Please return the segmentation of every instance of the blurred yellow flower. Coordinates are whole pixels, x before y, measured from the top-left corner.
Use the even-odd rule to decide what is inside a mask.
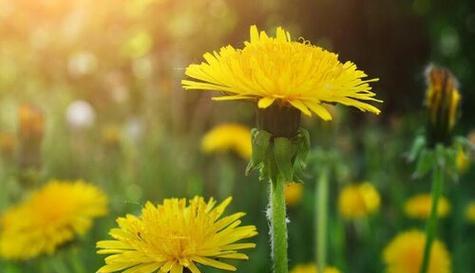
[[[206,133],[202,139],[201,148],[204,153],[212,153],[229,151],[233,151],[241,157],[246,160],[250,159],[252,153],[251,136],[250,130],[248,127],[238,124],[230,124],[222,124],[215,127]]]
[[[267,108],[275,102],[284,105],[292,106],[310,117],[314,113],[325,120],[332,120],[331,113],[321,104],[326,103],[338,103],[349,106],[353,106],[363,111],[369,111],[379,115],[380,110],[365,101],[381,102],[371,90],[369,83],[379,79],[363,79],[368,76],[362,71],[357,69],[356,65],[349,61],[343,63],[339,61],[338,56],[319,47],[312,45],[307,41],[292,41],[289,33],[279,26],[276,31],[276,37],[270,37],[263,31],[259,32],[256,26],[250,26],[250,41],[244,43],[244,49],[236,49],[229,45],[211,53],[204,53],[205,62],[198,64],[192,64],[186,68],[186,75],[194,80],[182,80],[182,84],[185,89],[223,91],[225,96],[213,98],[217,100],[228,100],[249,99],[258,101],[258,108]]]
[[[26,260],[44,254],[51,254],[60,246],[74,239],[75,235],[82,235],[90,229],[94,218],[105,215],[107,211],[107,199],[103,192],[95,186],[80,180],[73,182],[52,180],[24,201],[2,213],[0,225],[0,256],[7,259]]]
[[[459,173],[465,173],[468,169],[470,165],[470,159],[466,152],[464,151],[462,147],[459,146],[457,149],[456,160],[456,166]]]
[[[285,200],[287,205],[291,207],[296,205],[301,201],[303,194],[303,184],[301,183],[295,183],[291,182],[293,183],[287,183],[285,189]]]
[[[467,220],[470,222],[475,224],[475,201],[471,201],[468,205],[466,209],[465,215]]]
[[[430,194],[420,194],[414,196],[410,198],[406,201],[404,210],[407,216],[411,218],[420,219],[427,219],[430,213],[432,200]],[[441,218],[445,217],[449,214],[450,210],[450,203],[446,197],[442,196],[439,200],[438,209],[438,216]]]
[[[395,237],[385,248],[383,254],[383,258],[386,265],[386,273],[419,273],[420,267],[422,263],[425,240],[425,235],[423,232],[416,230],[406,232],[402,233]],[[428,269],[427,273],[451,273],[451,262],[450,255],[445,246],[441,241],[435,240],[432,247]]]
[[[106,265],[99,269],[98,273],[120,272],[118,271],[148,273],[159,271],[163,273],[171,272],[176,273],[189,271],[193,273],[200,273],[196,263],[234,272],[235,267],[222,261],[222,259],[230,259],[247,260],[248,256],[237,251],[239,250],[256,247],[254,243],[237,243],[238,241],[258,235],[255,226],[239,226],[245,213],[240,212],[220,218],[231,201],[231,196],[217,206],[215,200],[211,199],[207,202],[201,197],[195,197],[188,201],[184,199],[165,199],[163,203],[156,206],[149,202],[145,206],[142,211],[142,215],[138,217],[131,215],[116,220],[120,228],[111,229],[110,234],[115,240],[98,241],[97,245],[99,254],[110,254],[105,260]]]
[[[342,217],[348,219],[358,219],[363,218],[379,210],[380,202],[380,197],[379,192],[375,189],[373,185],[365,181],[364,183],[345,186],[340,193],[338,202],[339,206],[339,211]]]
[[[300,264],[295,266],[290,272],[291,273],[318,273],[318,270],[315,264],[309,263],[311,264]],[[327,267],[324,269],[324,273],[340,273],[340,271],[334,267]]]

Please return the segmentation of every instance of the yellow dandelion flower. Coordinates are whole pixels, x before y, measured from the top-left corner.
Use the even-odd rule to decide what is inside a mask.
[[[287,205],[290,206],[294,206],[298,204],[301,200],[303,195],[303,184],[301,183],[288,183],[286,186],[284,194],[285,194],[285,200]]]
[[[52,180],[24,201],[8,210],[2,215],[0,223],[0,256],[7,259],[26,260],[44,254],[51,254],[60,246],[74,239],[75,235],[82,235],[90,229],[94,218],[105,215],[107,211],[107,198],[97,187],[80,180],[73,182]]]
[[[124,218],[117,218],[119,228],[111,229],[110,234],[115,240],[98,241],[97,245],[99,254],[112,254],[105,258],[106,265],[99,269],[98,273],[122,272],[130,272],[150,273],[159,270],[164,273],[182,273],[185,268],[194,273],[200,273],[196,263],[225,270],[234,271],[235,267],[222,261],[222,259],[230,259],[247,260],[248,256],[238,252],[238,250],[256,247],[254,243],[237,243],[241,240],[252,237],[257,234],[255,226],[239,226],[245,213],[240,212],[220,218],[231,201],[231,196],[217,206],[215,200],[211,199],[207,202],[201,197],[196,197],[188,201],[184,199],[165,199],[163,203],[156,206],[149,202],[143,208],[141,216],[128,215]]]
[[[250,130],[248,127],[238,124],[230,124],[222,124],[215,127],[211,130],[205,134],[205,135],[202,139],[201,148],[204,153],[212,153],[229,151],[233,151],[241,157],[246,160],[250,159],[252,152],[251,135]]]
[[[223,96],[213,98],[217,100],[228,100],[249,99],[258,101],[258,107],[263,109],[271,106],[274,102],[296,108],[306,115],[311,116],[312,112],[325,120],[332,120],[331,113],[321,104],[326,103],[338,103],[349,106],[353,106],[363,111],[369,111],[379,115],[380,110],[365,102],[370,101],[380,102],[371,91],[370,83],[379,79],[364,79],[368,76],[362,71],[357,69],[356,65],[349,61],[343,63],[339,61],[338,56],[319,47],[312,45],[307,41],[292,41],[289,33],[279,26],[276,31],[276,37],[270,37],[263,31],[259,32],[256,26],[250,26],[250,41],[245,42],[243,49],[236,49],[229,45],[221,48],[218,52],[207,53],[203,55],[205,62],[188,66],[185,73],[193,80],[183,80],[182,84],[185,89],[221,91],[225,92]]]
[[[420,194],[410,198],[406,201],[404,209],[407,216],[411,218],[418,219],[426,219],[429,217],[431,208],[432,200],[430,194]],[[438,216],[441,218],[445,217],[449,214],[450,210],[450,203],[446,197],[442,196],[439,200],[438,209]]]
[[[318,271],[317,267],[313,264],[309,263],[311,264],[300,264],[295,266],[290,272],[291,273],[318,273]],[[324,273],[340,273],[340,272],[337,268],[333,267],[327,267],[324,269]]]
[[[397,236],[388,244],[383,253],[383,258],[386,265],[386,273],[419,273],[420,267],[422,263],[425,240],[425,235],[423,232],[416,230],[406,232],[402,233]],[[429,265],[427,273],[451,273],[451,262],[450,255],[445,246],[441,241],[435,240],[432,246]]]
[[[339,207],[339,211],[343,218],[350,219],[358,219],[363,218],[369,215],[378,211],[380,204],[380,197],[379,193],[372,184],[366,182],[359,184],[351,185],[344,187],[340,193],[338,201]]]
[[[456,161],[456,167],[459,173],[465,173],[468,169],[470,165],[470,159],[466,152],[464,151],[462,147],[458,146],[460,147],[457,147]]]
[[[470,222],[475,224],[475,201],[471,201],[468,205],[466,209],[465,215],[467,220]]]

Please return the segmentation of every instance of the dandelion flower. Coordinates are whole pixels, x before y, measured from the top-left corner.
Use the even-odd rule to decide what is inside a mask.
[[[233,151],[241,157],[246,160],[250,159],[252,153],[251,136],[250,130],[248,127],[238,124],[224,124],[214,127],[213,129],[206,133],[202,140],[201,146],[204,153],[212,153],[229,151]]]
[[[143,208],[141,216],[128,215],[117,220],[119,227],[111,230],[110,234],[114,240],[99,241],[97,245],[99,254],[110,254],[105,260],[106,265],[99,269],[98,273],[122,272],[132,272],[149,273],[159,271],[165,273],[182,273],[185,268],[194,273],[200,272],[196,264],[200,264],[234,272],[235,267],[221,260],[230,259],[247,260],[248,256],[238,252],[238,250],[256,247],[254,243],[238,243],[238,241],[255,236],[257,232],[255,226],[240,226],[242,221],[238,220],[246,214],[240,212],[225,217],[221,217],[232,198],[228,198],[217,206],[215,200],[211,199],[207,202],[201,197],[196,197],[188,201],[184,199],[165,199],[163,203],[156,206],[149,202]]]
[[[76,235],[84,235],[90,228],[95,217],[106,215],[107,198],[97,187],[79,180],[73,182],[53,180],[48,183],[24,201],[8,210],[2,215],[0,225],[0,255],[6,259],[25,260],[36,257],[42,254],[51,254],[60,246],[73,240]]]
[[[303,194],[303,184],[301,183],[287,183],[289,184],[286,184],[284,195],[285,193],[285,200],[287,205],[291,207],[296,205],[301,201]]]
[[[313,264],[298,264],[300,265],[296,265],[290,272],[291,273],[318,273],[318,271],[317,267]],[[340,271],[334,267],[327,267],[324,269],[324,273],[340,273]]]
[[[466,209],[465,215],[467,220],[472,223],[475,223],[475,201],[471,201],[468,205]]]
[[[378,192],[371,183],[366,182],[359,184],[351,185],[344,187],[340,193],[338,202],[340,214],[347,219],[358,219],[363,218],[375,212],[379,209],[380,203],[380,196]]]
[[[203,55],[205,62],[189,65],[184,73],[192,79],[182,81],[182,85],[186,89],[219,91],[224,92],[223,96],[213,98],[217,100],[233,100],[248,99],[257,101],[258,108],[264,109],[276,103],[280,105],[289,106],[299,110],[310,117],[313,113],[325,120],[332,120],[331,113],[321,104],[326,103],[338,103],[378,114],[381,111],[367,101],[380,102],[372,91],[369,83],[379,79],[366,79],[367,75],[362,71],[357,69],[356,65],[349,61],[343,63],[339,61],[338,56],[319,47],[312,45],[307,41],[292,41],[289,33],[279,26],[276,31],[276,37],[270,37],[263,31],[259,32],[256,26],[250,26],[250,41],[244,42],[243,49],[236,49],[229,45],[221,48],[218,52],[207,53]]]
[[[410,199],[406,201],[405,206],[405,212],[408,217],[416,219],[427,219],[430,214],[432,202],[431,195],[429,194],[420,194],[410,198]],[[445,217],[449,214],[450,210],[450,204],[446,197],[442,196],[439,200],[438,207],[438,216],[441,218]]]
[[[383,258],[386,265],[386,273],[419,273],[420,267],[422,263],[425,240],[425,234],[417,229],[399,234],[393,239],[384,250],[383,254]],[[435,240],[431,248],[430,260],[427,273],[451,273],[451,264],[450,255],[445,246],[442,242]]]

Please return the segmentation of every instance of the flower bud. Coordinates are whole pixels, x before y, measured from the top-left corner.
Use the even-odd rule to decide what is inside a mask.
[[[427,107],[429,117],[428,122],[427,135],[429,146],[433,147],[436,143],[440,143],[450,145],[452,133],[458,117],[461,98],[458,88],[458,81],[448,69],[430,65],[426,71],[427,90],[425,103]]]
[[[25,171],[38,170],[41,165],[41,148],[44,132],[45,121],[43,112],[36,106],[29,104],[22,104],[18,110],[18,119],[19,123],[18,127],[19,149],[18,159],[20,168]]]

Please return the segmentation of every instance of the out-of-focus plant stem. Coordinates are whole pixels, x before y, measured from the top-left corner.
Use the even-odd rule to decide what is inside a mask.
[[[326,267],[327,249],[327,236],[328,214],[328,200],[329,182],[328,167],[324,166],[321,170],[315,189],[315,210],[317,214],[315,219],[316,219],[315,225],[316,243],[316,261],[318,269],[318,272],[324,272],[324,268]]]
[[[276,181],[271,181],[270,198],[270,216],[271,226],[272,254],[274,265],[274,273],[288,273],[288,264],[287,249],[288,245],[287,240],[286,207],[285,200],[284,189],[286,181],[278,174]]]
[[[430,261],[430,256],[432,245],[436,235],[437,230],[438,210],[438,206],[439,200],[442,194],[443,185],[444,181],[444,163],[439,162],[439,156],[435,155],[437,156],[436,164],[434,164],[431,193],[432,199],[430,215],[426,225],[426,240],[425,242],[423,258],[420,270],[420,273],[427,273]]]

